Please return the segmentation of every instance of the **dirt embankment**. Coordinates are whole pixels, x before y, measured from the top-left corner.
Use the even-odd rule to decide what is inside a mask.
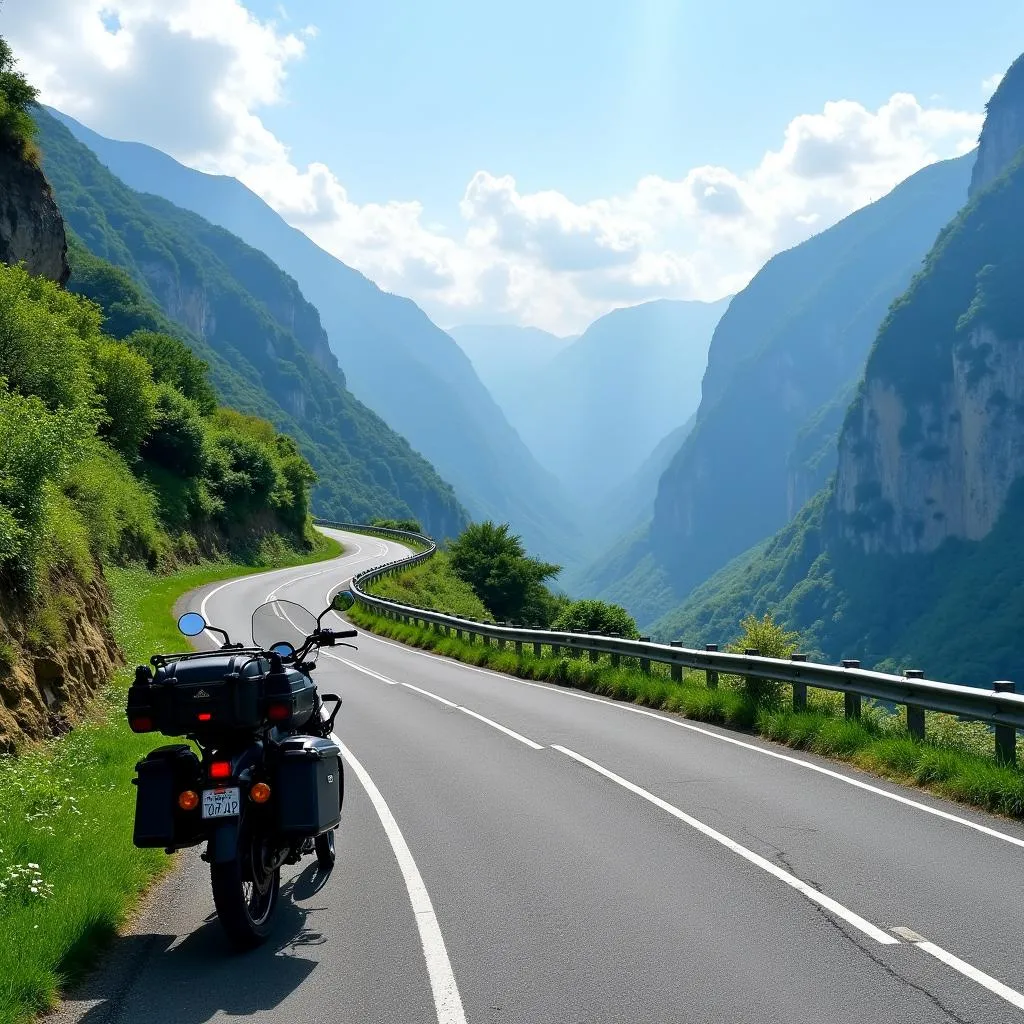
[[[52,581],[46,598],[27,599],[0,586],[0,752],[11,752],[29,740],[38,740],[66,731],[82,713],[90,699],[123,661],[110,629],[112,600],[99,566],[88,583],[68,575]]]

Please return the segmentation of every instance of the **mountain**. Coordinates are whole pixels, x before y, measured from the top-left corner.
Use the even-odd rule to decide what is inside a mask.
[[[222,229],[155,196],[137,194],[115,177],[58,121],[39,110],[37,117],[44,169],[65,220],[90,253],[126,271],[183,331],[181,335],[211,366],[211,380],[226,405],[270,419],[278,429],[293,435],[321,478],[313,495],[316,510],[330,517],[360,519],[373,515],[416,515],[438,535],[454,535],[467,520],[453,493],[425,460],[346,390],[346,382],[330,349],[316,310],[305,300],[296,283],[263,255]],[[73,269],[70,288],[88,292],[98,279],[76,277]]]
[[[193,171],[151,147],[105,139],[64,115],[53,112],[109,169],[135,190],[155,194],[226,229],[265,254],[296,281],[304,296],[318,309],[333,353],[341,363],[351,391],[412,443],[454,487],[460,499],[474,517],[509,521],[530,550],[560,561],[571,560],[578,549],[578,537],[558,482],[542,469],[519,438],[455,341],[430,321],[412,301],[388,293],[317,246],[237,180]]]
[[[853,657],[894,668],[913,664],[936,676],[989,686],[994,678],[1020,678],[1024,673],[1019,634],[1024,608],[1019,566],[1024,558],[1024,333],[1024,249],[1024,61],[1015,63],[990,102],[967,206],[942,232],[919,273],[882,324],[841,428],[835,477],[787,527],[698,588],[684,606],[657,626],[659,633],[714,640],[736,630],[737,615],[771,609],[806,635],[809,644],[830,658]]]
[[[624,565],[630,577],[644,560],[654,588],[667,599],[658,615],[684,599],[692,589],[731,560],[784,525],[799,510],[800,500],[820,487],[835,468],[835,442],[848,393],[861,374],[868,350],[891,302],[906,288],[940,229],[958,210],[965,198],[973,156],[927,166],[882,198],[809,240],[774,257],[732,301],[713,334],[696,425],[662,476],[649,533],[634,542],[634,563]],[[617,582],[606,579],[607,590],[614,593]]]
[[[455,340],[470,359],[479,377],[513,425],[510,405],[556,355],[576,338],[560,337],[537,328],[511,325],[464,325],[449,328],[447,332]]]
[[[632,478],[655,447],[697,409],[711,335],[729,300],[711,303],[661,300],[615,310],[599,319],[507,397],[506,410],[514,426],[542,464],[557,476],[598,525],[604,524],[604,499]]]

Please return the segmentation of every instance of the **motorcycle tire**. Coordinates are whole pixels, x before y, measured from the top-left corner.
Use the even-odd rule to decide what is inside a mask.
[[[280,867],[267,871],[263,865],[263,844],[253,840],[252,836],[244,831],[239,837],[236,856],[232,861],[211,865],[211,882],[217,914],[231,944],[240,951],[253,949],[265,942],[271,932],[272,920],[280,889]]]

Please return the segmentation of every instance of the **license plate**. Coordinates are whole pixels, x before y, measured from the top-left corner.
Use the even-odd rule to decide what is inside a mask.
[[[206,819],[238,816],[240,812],[240,787],[224,787],[224,788],[203,791],[202,808],[202,818]]]

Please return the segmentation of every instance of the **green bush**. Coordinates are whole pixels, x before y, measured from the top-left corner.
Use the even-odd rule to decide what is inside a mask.
[[[104,340],[97,345],[91,355],[97,393],[104,415],[100,425],[100,433],[118,453],[131,462],[138,457],[141,444],[154,428],[157,420],[156,393],[150,364],[143,356],[125,344]]]
[[[203,476],[207,468],[207,428],[196,406],[187,398],[167,383],[155,387],[153,427],[143,442],[140,450],[143,458],[185,479],[194,479]]]
[[[208,364],[197,356],[181,341],[166,334],[145,330],[136,330],[125,339],[126,343],[141,354],[151,366],[154,381],[167,384],[195,405],[200,414],[209,416],[214,413],[217,407],[216,395],[207,378]]]
[[[9,149],[15,149],[20,155],[35,157],[33,141],[37,133],[37,127],[31,115],[38,93],[15,68],[16,63],[10,47],[4,38],[0,36],[0,142]]]
[[[757,650],[762,657],[786,659],[799,648],[799,635],[786,629],[767,612],[761,619],[751,614],[741,621],[742,635],[726,649],[736,653],[743,653],[749,649]],[[783,684],[770,680],[753,677],[744,677],[740,684],[754,704],[775,703],[781,695]]]
[[[630,639],[637,639],[640,635],[634,620],[625,609],[617,605],[594,599],[584,599],[570,603],[560,611],[551,624],[552,629],[581,633],[594,632],[613,634]]]
[[[509,525],[485,521],[468,527],[448,548],[452,569],[458,577],[468,584],[498,620],[545,624],[553,608],[553,600],[544,583],[560,571],[561,567],[528,557],[519,537],[512,534]]]
[[[398,530],[420,534],[423,534],[423,528],[419,521],[415,519],[409,519],[379,518],[370,519],[370,525],[385,529]]]

